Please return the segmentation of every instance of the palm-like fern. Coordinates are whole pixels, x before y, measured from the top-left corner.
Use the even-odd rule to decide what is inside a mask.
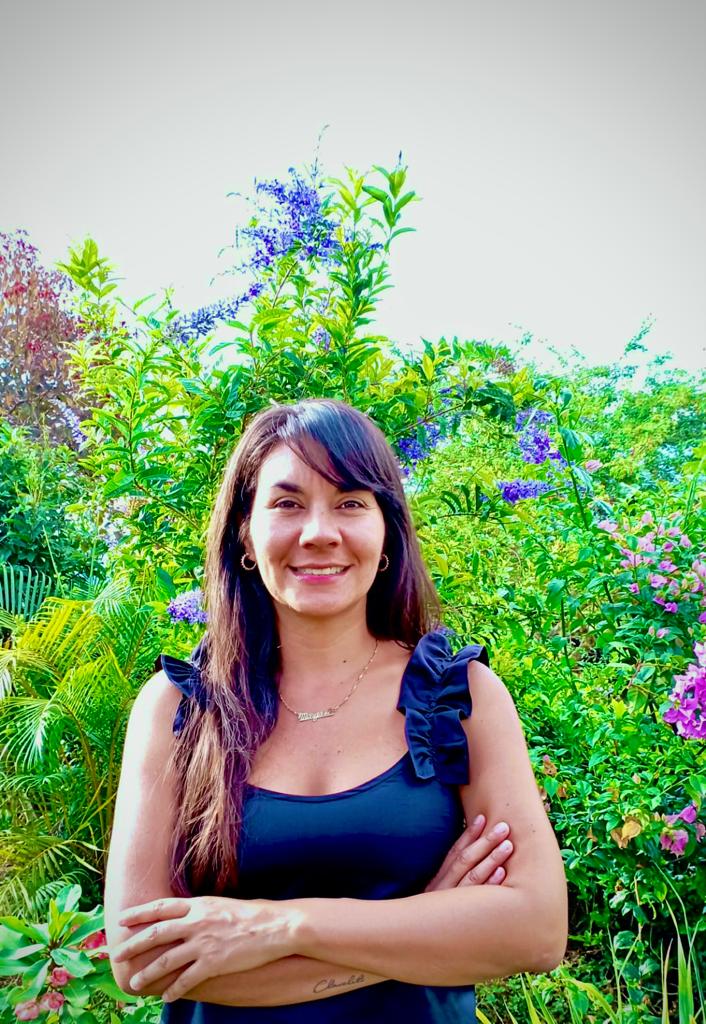
[[[29,622],[13,616],[0,647],[0,913],[41,913],[54,887],[61,882],[77,882],[99,895],[117,785],[119,760],[129,711],[140,686],[151,673],[159,649],[153,609],[121,582],[114,583],[90,600],[47,597]]]

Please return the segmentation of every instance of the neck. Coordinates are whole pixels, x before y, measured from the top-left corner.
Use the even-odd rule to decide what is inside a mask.
[[[375,639],[370,633],[364,620],[344,623],[319,620],[315,623],[298,621],[279,623],[281,670],[277,685],[289,696],[305,698],[321,693],[331,696],[331,687],[340,685],[341,689],[351,684],[370,658],[375,648]]]

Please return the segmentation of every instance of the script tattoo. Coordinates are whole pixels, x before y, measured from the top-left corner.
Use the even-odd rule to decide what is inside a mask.
[[[316,994],[336,988],[341,987],[345,987],[361,983],[365,981],[365,974],[354,974],[344,981],[336,981],[334,978],[322,979],[314,985],[313,992]]]

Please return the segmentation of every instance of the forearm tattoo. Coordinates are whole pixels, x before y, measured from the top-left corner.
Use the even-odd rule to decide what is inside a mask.
[[[346,980],[338,981],[334,978],[324,978],[318,981],[314,986],[313,993],[318,994],[335,988],[351,986],[365,982],[366,978],[364,974],[352,974]]]

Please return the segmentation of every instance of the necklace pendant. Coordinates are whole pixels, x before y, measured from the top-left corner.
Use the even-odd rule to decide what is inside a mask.
[[[334,712],[330,709],[314,712],[296,712],[298,720],[301,722],[306,721],[314,721],[323,718],[332,716]]]

